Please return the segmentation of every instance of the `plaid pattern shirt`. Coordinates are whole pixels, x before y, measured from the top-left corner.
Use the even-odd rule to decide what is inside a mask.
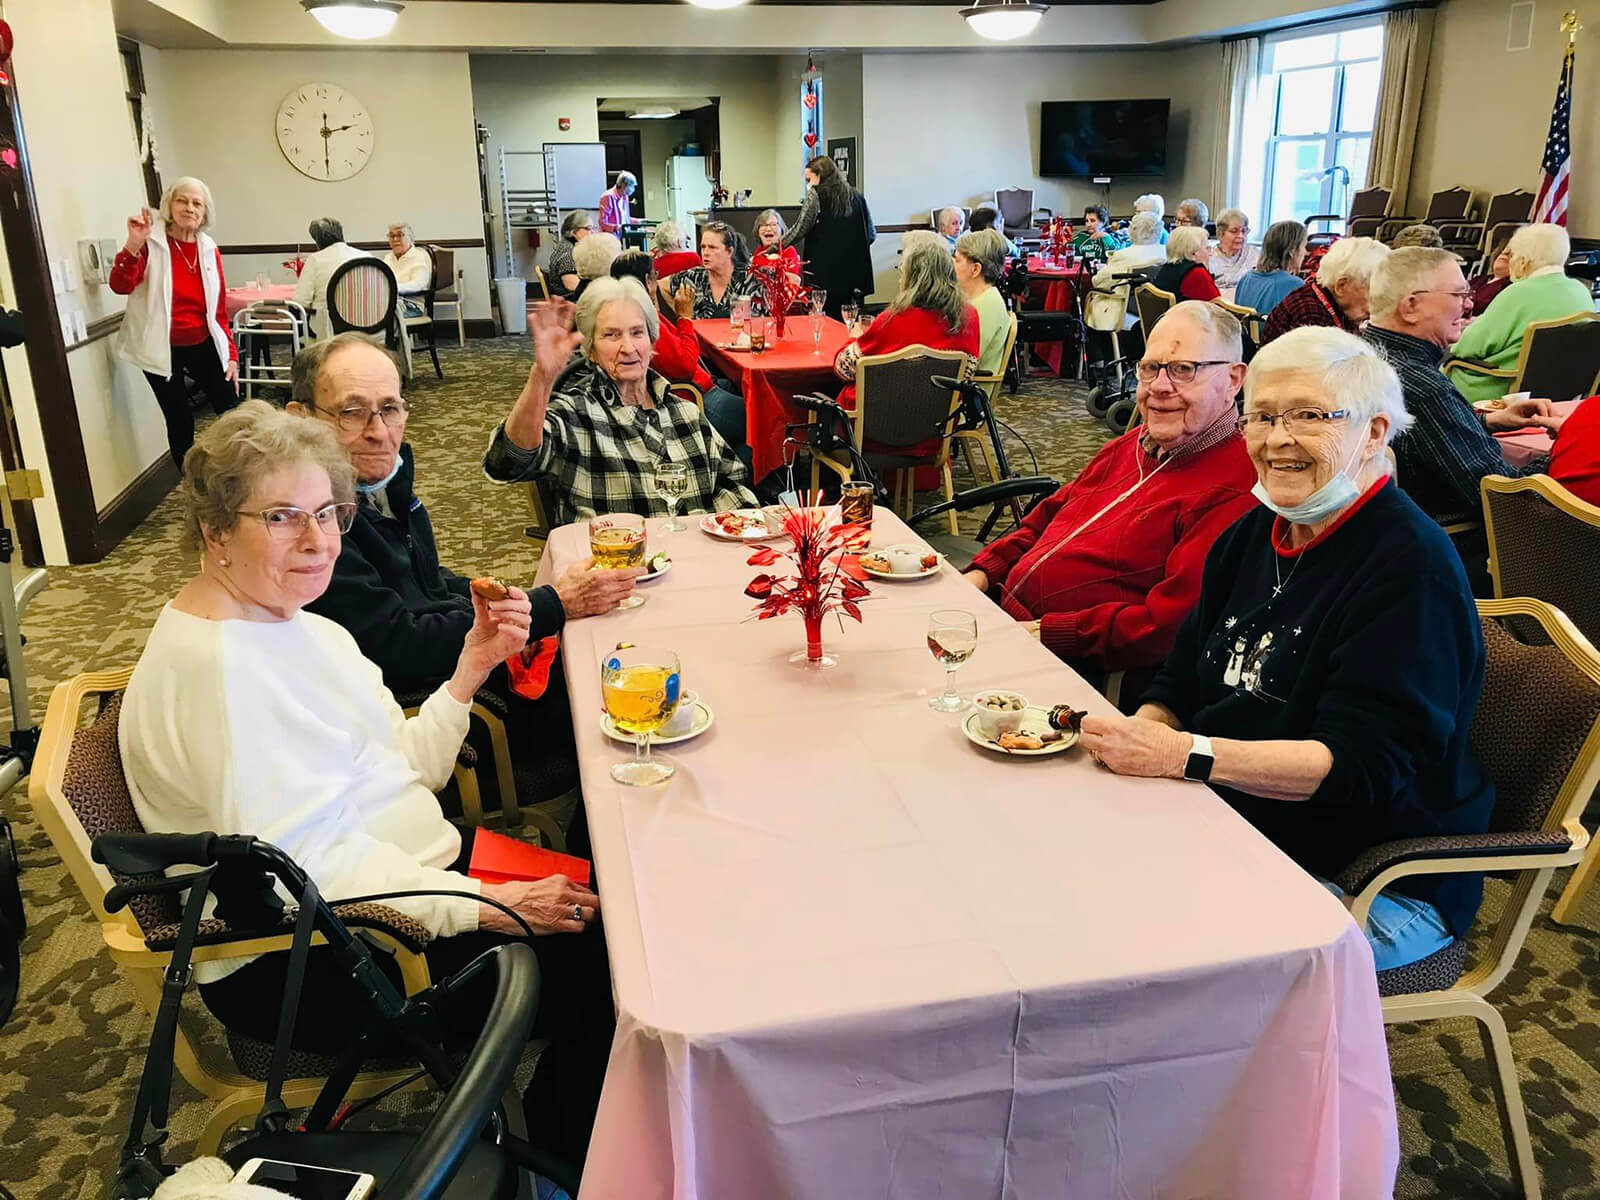
[[[756,297],[761,291],[758,280],[743,270],[734,269],[727,289],[719,301],[713,297],[708,271],[702,266],[682,272],[674,278],[674,287],[681,287],[687,284],[695,294],[693,320],[729,318],[731,304],[738,299]]]
[[[1479,416],[1439,369],[1445,353],[1440,347],[1408,335],[1368,325],[1362,336],[1382,354],[1399,376],[1407,409],[1415,419],[1413,427],[1394,441],[1400,485],[1423,510],[1441,524],[1464,517],[1481,516],[1480,480],[1487,475],[1527,475],[1545,471],[1549,456],[1541,456],[1521,469],[1509,466],[1502,457],[1498,442]]]
[[[1330,294],[1312,279],[1284,297],[1269,313],[1263,331],[1262,346],[1291,329],[1307,326],[1326,326],[1343,328],[1346,332],[1357,333],[1359,326],[1346,320]]]
[[[667,395],[667,380],[651,371],[647,383],[657,405],[650,409],[625,405],[614,382],[589,360],[580,358],[566,368],[553,388],[540,447],[527,451],[508,440],[502,423],[495,432],[483,460],[485,474],[493,481],[511,483],[547,478],[553,486],[553,523],[564,524],[601,514],[630,512],[645,516],[665,516],[669,510],[651,483],[655,464],[664,460],[688,466],[688,490],[678,504],[681,512],[717,511],[757,505],[744,465],[692,401]]]

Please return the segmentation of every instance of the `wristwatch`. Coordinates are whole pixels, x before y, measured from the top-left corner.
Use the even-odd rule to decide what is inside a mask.
[[[1184,768],[1184,776],[1186,780],[1205,783],[1209,780],[1214,764],[1214,757],[1211,740],[1206,735],[1192,734],[1192,746]]]

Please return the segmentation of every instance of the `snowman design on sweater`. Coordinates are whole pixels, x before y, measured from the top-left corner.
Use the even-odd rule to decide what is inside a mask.
[[[1221,635],[1214,637],[1206,652],[1207,661],[1216,661],[1220,649],[1227,655],[1222,677],[1223,684],[1243,693],[1269,700],[1279,699],[1263,686],[1267,663],[1274,653],[1275,635],[1272,629],[1263,629],[1258,636],[1252,624],[1241,627],[1238,617],[1228,616]]]

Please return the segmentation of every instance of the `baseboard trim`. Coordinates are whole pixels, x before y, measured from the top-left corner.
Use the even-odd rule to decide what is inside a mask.
[[[108,505],[98,513],[93,561],[100,561],[138,526],[165,498],[179,481],[180,473],[168,454],[162,453],[159,459],[151,464]]]

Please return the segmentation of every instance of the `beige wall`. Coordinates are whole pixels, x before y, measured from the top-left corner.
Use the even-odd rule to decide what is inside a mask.
[[[1164,51],[986,52],[929,55],[865,54],[862,59],[863,163],[871,212],[877,224],[925,223],[931,206],[951,203],[969,205],[991,196],[997,187],[1034,187],[1036,205],[1077,217],[1084,205],[1100,200],[1102,190],[1085,180],[1040,178],[1037,173],[1041,100],[1170,97],[1172,101],[1168,175],[1115,181],[1110,189],[1112,210],[1128,212],[1135,196],[1148,191],[1161,192],[1172,206],[1184,194],[1211,195],[1212,146],[1218,132],[1213,110],[1221,59],[1214,45]],[[900,236],[881,234],[873,250],[880,298],[892,290]]]
[[[1542,155],[1566,38],[1558,30],[1564,3],[1537,4],[1531,49],[1508,53],[1506,0],[1444,0],[1436,20],[1408,203],[1403,212],[1422,213],[1431,192],[1458,185],[1472,187],[1481,195],[1520,188],[1537,191]],[[1591,3],[1583,16],[1591,29],[1578,37],[1572,112],[1572,149],[1577,170],[1572,179],[1568,227],[1575,236],[1600,237],[1600,191],[1593,183],[1600,158],[1600,122],[1595,113],[1600,83],[1600,21]]]
[[[410,221],[419,241],[482,237],[467,55],[460,53],[265,50],[163,50],[150,86],[162,124],[172,130],[161,154],[163,180],[194,174],[206,180],[215,195],[219,219],[211,232],[221,244],[309,243],[306,226],[313,217],[336,216],[351,241],[381,241],[391,220]],[[296,86],[310,82],[333,82],[363,101],[374,120],[375,149],[366,167],[349,180],[330,183],[309,178],[290,166],[277,145],[274,120],[280,102]],[[465,317],[489,316],[488,258],[478,250],[457,250],[456,262],[465,272]],[[230,281],[245,282],[264,270],[277,282],[290,279],[281,254],[229,256],[224,265]]]
[[[78,262],[78,238],[124,238],[126,217],[144,203],[143,188],[115,38],[110,0],[13,0],[5,9],[18,45],[12,63],[27,139],[35,192],[48,258]],[[114,359],[106,338],[67,354],[96,509],[103,510],[166,452],[164,426],[156,403],[141,373]],[[47,500],[34,504],[46,557],[53,564],[67,561],[38,419],[39,406],[61,398],[35,395],[22,348],[4,352],[26,464],[45,475]],[[57,307],[65,312],[81,312],[87,323],[121,310],[124,301],[104,286],[82,283],[57,295]],[[7,298],[15,296],[8,275],[3,281]]]
[[[643,213],[646,219],[659,220],[666,218],[667,199],[665,192],[665,162],[679,144],[695,140],[695,124],[692,118],[679,119],[607,120],[599,122],[601,131],[634,130],[640,133],[642,167]]]
[[[752,202],[759,206],[795,192],[779,185],[778,103],[790,98],[772,57],[697,55],[612,55],[472,55],[471,62],[472,97],[477,119],[489,129],[487,156],[497,259],[501,245],[497,149],[539,150],[545,142],[592,142],[598,140],[598,99],[609,96],[712,97],[721,99],[722,183],[731,191],[752,188]],[[524,231],[518,230],[516,253],[524,273],[533,260]],[[512,186],[538,186],[539,171],[534,167],[532,182],[512,176]],[[547,260],[550,240],[546,235],[536,257],[542,263]],[[560,117],[571,118],[571,130],[562,132],[557,124]]]

